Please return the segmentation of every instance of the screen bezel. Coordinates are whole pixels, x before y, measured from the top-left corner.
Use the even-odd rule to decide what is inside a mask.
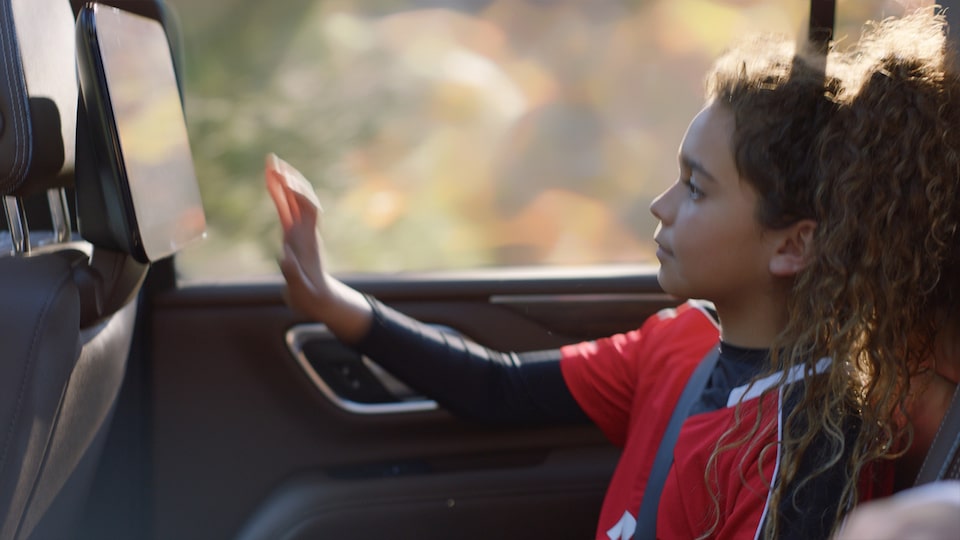
[[[81,112],[89,129],[90,141],[96,164],[96,178],[86,181],[96,183],[97,187],[78,185],[78,202],[95,211],[80,215],[81,235],[94,243],[129,253],[140,262],[149,263],[171,255],[187,244],[204,236],[205,222],[195,175],[185,181],[193,180],[190,206],[199,212],[200,228],[190,227],[187,236],[180,238],[182,231],[174,220],[160,222],[159,228],[171,238],[153,237],[146,243],[133,192],[116,112],[110,91],[99,26],[107,16],[128,20],[139,25],[154,24],[163,40],[163,45],[170,54],[170,73],[173,74],[173,60],[165,32],[159,21],[110,6],[92,2],[82,6],[77,19],[77,63],[81,94]],[[183,112],[183,105],[176,79],[174,74],[171,83],[177,90],[177,95],[184,136],[186,128]],[[187,140],[186,150],[192,174],[193,163]],[[161,239],[162,246],[158,248],[157,238]],[[78,174],[78,184],[83,179]],[[107,10],[112,12],[108,15],[103,14]],[[151,33],[145,32],[148,39]]]

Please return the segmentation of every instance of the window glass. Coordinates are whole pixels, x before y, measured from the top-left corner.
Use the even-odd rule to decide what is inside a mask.
[[[582,265],[655,262],[652,236],[656,223],[647,209],[652,199],[676,179],[676,150],[688,121],[702,105],[702,74],[725,46],[749,31],[773,31],[796,36],[805,33],[808,5],[806,0],[340,0],[166,0],[178,16],[183,38],[188,129],[208,220],[208,238],[178,256],[178,268],[185,277],[223,279],[275,273],[280,231],[262,181],[263,156],[272,150],[301,170],[312,182],[326,210],[322,229],[331,270],[338,272],[386,272],[528,265]],[[904,2],[840,1],[839,35],[857,33],[863,19],[902,12]]]

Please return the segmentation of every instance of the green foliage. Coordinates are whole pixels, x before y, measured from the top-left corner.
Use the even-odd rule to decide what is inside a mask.
[[[296,166],[311,180],[326,210],[324,236],[332,269],[344,271],[396,271],[524,264],[589,264],[652,261],[651,237],[655,223],[646,209],[651,199],[674,180],[676,149],[687,122],[702,104],[702,73],[721,48],[752,29],[798,32],[806,15],[806,1],[630,0],[535,2],[512,0],[450,3],[454,6],[472,6],[476,12],[417,8],[418,0],[167,0],[179,16],[185,48],[185,95],[190,136],[209,225],[208,239],[177,260],[187,276],[234,277],[275,272],[274,255],[279,248],[279,229],[262,181],[263,156],[271,150]]]

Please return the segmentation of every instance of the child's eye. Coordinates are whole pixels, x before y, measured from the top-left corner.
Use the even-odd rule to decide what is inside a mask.
[[[682,182],[687,189],[688,189],[690,198],[694,200],[697,200],[703,197],[704,193],[697,185],[695,181],[691,176],[682,180]]]

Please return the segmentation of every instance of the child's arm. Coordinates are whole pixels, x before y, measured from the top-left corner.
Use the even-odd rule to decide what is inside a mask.
[[[276,206],[283,231],[283,255],[279,262],[281,270],[287,283],[286,300],[291,307],[315,320],[324,323],[337,338],[348,344],[356,343],[367,334],[372,318],[372,311],[369,304],[362,294],[341,282],[324,271],[322,259],[322,246],[317,227],[322,210],[311,186],[297,170],[272,153],[267,156],[265,175],[268,190]]]
[[[441,403],[450,410],[463,416],[487,422],[529,424],[583,422],[588,420],[567,388],[560,370],[560,350],[520,353],[494,351],[457,337],[440,333],[431,327],[381,305],[328,274],[323,268],[321,239],[316,229],[322,210],[309,182],[291,166],[270,153],[266,165],[266,183],[279,215],[284,234],[281,269],[287,284],[286,301],[292,308],[324,324],[340,340],[366,354],[410,385]]]

